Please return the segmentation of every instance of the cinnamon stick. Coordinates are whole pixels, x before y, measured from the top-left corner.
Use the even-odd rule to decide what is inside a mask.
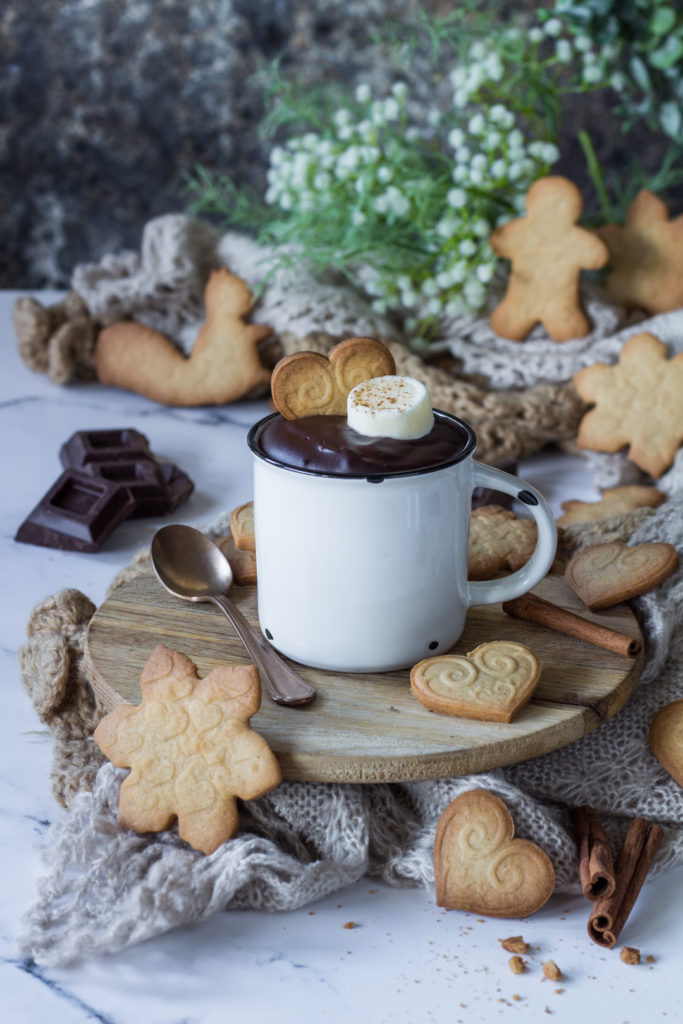
[[[641,641],[590,621],[564,609],[533,594],[529,593],[501,604],[504,611],[511,616],[543,625],[562,633],[593,644],[616,654],[633,657],[641,650]]]
[[[572,809],[571,814],[577,837],[580,881],[583,893],[590,900],[606,899],[613,895],[616,884],[615,871],[609,841],[594,809],[586,805]]]
[[[652,825],[643,818],[636,818],[629,827],[616,862],[616,886],[612,895],[595,903],[588,922],[588,933],[595,943],[613,949],[649,871],[663,836],[663,829],[656,825]]]

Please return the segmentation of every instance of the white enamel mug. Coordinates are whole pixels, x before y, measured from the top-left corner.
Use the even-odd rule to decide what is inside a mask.
[[[477,437],[463,421],[435,409],[434,416],[453,420],[468,434],[467,444],[448,465],[382,477],[332,476],[318,471],[288,467],[264,453],[259,441],[263,429],[278,413],[269,415],[251,428],[247,442],[254,456],[254,515],[258,585],[258,613],[261,630],[276,649],[299,663],[328,670],[350,672],[379,672],[408,668],[424,658],[447,652],[461,636],[468,607],[505,601],[530,591],[548,572],[557,548],[554,516],[539,491],[518,478],[472,460]],[[532,556],[521,569],[502,579],[468,583],[468,553],[472,490],[480,485],[510,494],[526,505],[538,525],[538,540]]]

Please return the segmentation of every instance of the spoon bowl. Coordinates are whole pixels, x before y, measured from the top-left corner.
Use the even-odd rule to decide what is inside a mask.
[[[253,628],[241,612],[227,596],[233,581],[233,573],[228,559],[216,544],[205,534],[187,525],[171,524],[158,530],[151,543],[152,564],[157,577],[166,590],[175,597],[193,602],[211,602],[221,610],[232,624],[258,670],[263,685],[274,702],[286,705],[307,704],[315,698],[316,690],[288,665],[267,642]]]
[[[205,534],[189,526],[176,524],[159,529],[153,538],[151,552],[153,566],[161,583],[170,593],[180,598],[197,602],[203,602],[228,592],[233,582],[233,573],[228,559],[216,544]]]

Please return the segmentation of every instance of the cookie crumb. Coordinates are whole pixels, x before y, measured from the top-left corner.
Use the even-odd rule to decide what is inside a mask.
[[[522,936],[512,936],[499,941],[503,949],[512,953],[523,954],[527,952],[529,948],[528,944],[524,940]]]
[[[509,959],[509,967],[513,974],[520,974],[526,972],[526,964],[523,959],[519,956],[514,956]]]
[[[640,964],[640,950],[632,947],[623,947],[620,952],[620,958],[622,962],[631,965],[636,965]]]
[[[347,921],[343,926],[343,928],[349,930],[357,927],[356,923],[353,921]]]
[[[647,963],[651,964],[655,963],[655,959],[653,955],[648,955],[646,959]]]
[[[565,991],[564,990],[563,988],[559,988],[554,990],[555,994],[561,994]]]
[[[561,971],[553,960],[548,960],[543,965],[543,972],[546,978],[553,981],[557,981],[561,980],[563,976]]]
[[[522,998],[519,994],[513,994],[512,999],[515,1001],[521,1001],[521,997]]]

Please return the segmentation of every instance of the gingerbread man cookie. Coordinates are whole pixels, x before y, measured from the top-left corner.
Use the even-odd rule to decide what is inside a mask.
[[[551,337],[558,343],[589,334],[591,325],[581,306],[579,292],[581,269],[598,269],[608,261],[607,247],[594,233],[576,225],[583,207],[580,191],[571,181],[559,176],[550,176],[537,180],[528,191],[526,199],[526,216],[512,221],[496,229],[491,236],[491,246],[497,254],[512,261],[506,296],[491,314],[490,325],[497,334],[511,340],[523,340],[536,323],[541,322]]]
[[[580,447],[613,453],[630,444],[627,458],[657,479],[670,466],[683,439],[683,352],[668,360],[666,346],[652,334],[644,332],[632,336],[622,348],[618,364],[614,366],[598,363],[578,371],[573,378],[576,389],[584,401],[596,404],[581,420],[577,440]]]
[[[630,307],[641,308],[652,314],[670,311],[683,306],[683,214],[670,219],[667,205],[648,189],[642,189],[628,207],[625,226],[610,224],[599,229],[599,235],[607,243],[611,271],[605,282],[606,289],[614,298]]]
[[[238,826],[236,798],[250,800],[260,796],[278,784],[281,778],[279,766],[264,739],[250,729],[248,722],[260,705],[260,685],[254,665],[224,666],[213,669],[205,679],[199,679],[195,665],[185,655],[160,645],[156,647],[144,668],[140,680],[142,703],[138,706],[123,703],[104,718],[95,730],[94,739],[102,751],[117,767],[132,769],[120,787],[119,823],[141,833],[168,829],[177,817],[180,836],[195,848],[209,855],[233,835]]]

